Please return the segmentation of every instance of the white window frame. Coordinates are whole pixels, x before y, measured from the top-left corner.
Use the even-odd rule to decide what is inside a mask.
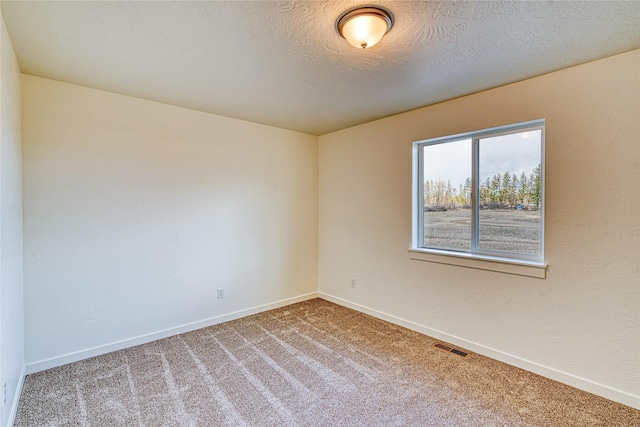
[[[413,142],[413,185],[412,244],[409,250],[410,258],[420,260],[461,266],[541,278],[546,278],[546,265],[544,261],[544,228],[545,186],[545,120],[541,119],[516,124]],[[479,248],[479,210],[478,192],[480,185],[478,177],[479,151],[479,140],[486,138],[534,130],[541,130],[541,191],[539,207],[540,211],[540,254],[532,255],[509,252],[493,251]],[[424,195],[423,152],[422,147],[459,141],[471,138],[472,162],[471,170],[472,190],[471,198],[472,208],[471,247],[467,252],[459,249],[433,248],[423,247],[424,237]]]

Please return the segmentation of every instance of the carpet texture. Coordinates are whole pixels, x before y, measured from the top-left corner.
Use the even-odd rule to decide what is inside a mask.
[[[320,299],[315,299],[30,375],[26,377],[15,426],[415,426],[640,426],[640,411],[578,390],[476,354],[463,357],[434,347],[434,339]]]

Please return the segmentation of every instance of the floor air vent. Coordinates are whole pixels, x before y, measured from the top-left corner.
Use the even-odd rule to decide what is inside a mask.
[[[434,344],[434,348],[435,347],[448,352],[464,357],[468,356],[468,353],[462,351],[448,346],[444,344],[441,343],[438,343]]]

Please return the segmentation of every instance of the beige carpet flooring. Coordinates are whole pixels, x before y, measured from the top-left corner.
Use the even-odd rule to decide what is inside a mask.
[[[15,426],[542,426],[640,426],[640,411],[592,395],[476,354],[463,357],[436,348],[434,339],[320,299],[315,299],[30,375],[26,377]]]

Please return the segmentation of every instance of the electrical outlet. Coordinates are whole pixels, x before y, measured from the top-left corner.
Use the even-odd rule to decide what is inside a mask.
[[[3,383],[3,405],[7,404],[6,403],[7,396],[7,392],[6,389],[7,385],[6,381],[4,382]]]
[[[351,280],[351,288],[356,288],[356,280],[357,279],[353,278]]]
[[[222,288],[218,288],[217,291],[217,298],[219,299],[223,299],[224,297],[224,289]]]

